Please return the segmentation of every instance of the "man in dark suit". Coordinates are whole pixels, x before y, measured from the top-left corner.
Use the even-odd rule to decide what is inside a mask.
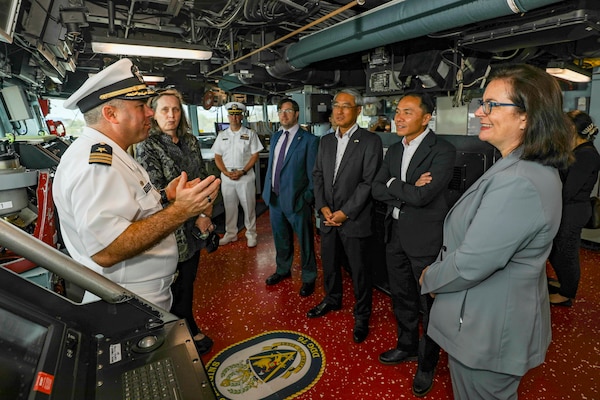
[[[294,231],[298,238],[301,250],[302,284],[300,295],[304,297],[313,294],[317,272],[315,255],[312,217],[312,207],[314,201],[312,173],[319,144],[317,137],[300,128],[298,124],[299,106],[293,99],[281,99],[278,105],[278,111],[281,129],[273,135],[263,193],[263,198],[269,207],[271,224],[276,252],[276,272],[266,279],[266,285],[274,285],[291,276],[291,270],[294,253]]]
[[[339,310],[342,305],[342,284],[341,265],[347,264],[352,276],[355,299],[354,314],[355,322],[353,338],[356,343],[364,342],[369,332],[368,325],[372,307],[372,283],[371,274],[367,266],[367,246],[371,231],[373,209],[372,208],[371,185],[383,158],[382,142],[379,136],[359,127],[356,122],[357,118],[361,111],[362,99],[359,93],[351,89],[346,89],[338,93],[334,98],[332,115],[338,127],[336,132],[324,136],[321,140],[313,174],[315,197],[315,206],[322,218],[320,227],[321,237],[321,254],[324,276],[325,299],[306,314],[310,318],[320,317],[333,310]]]
[[[425,334],[419,342],[419,312],[423,311],[423,328],[426,333],[433,298],[421,294],[418,280],[424,268],[434,262],[442,244],[442,231],[444,218],[449,208],[444,194],[452,177],[456,154],[454,146],[438,137],[428,126],[434,107],[433,100],[426,94],[412,93],[404,96],[399,102],[394,119],[398,135],[404,139],[388,148],[382,167],[374,180],[372,193],[374,198],[387,204],[386,227],[386,259],[393,309],[397,323],[397,342],[396,347],[381,354],[378,359],[384,364],[393,364],[418,359],[418,367],[413,383],[413,394],[419,397],[424,396],[432,388],[434,372],[439,358],[439,346]]]

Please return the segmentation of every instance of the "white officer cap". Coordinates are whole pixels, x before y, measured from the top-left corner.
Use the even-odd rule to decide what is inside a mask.
[[[124,58],[112,64],[93,76],[86,80],[83,85],[66,100],[63,106],[67,109],[74,109],[78,108],[84,113],[103,103],[113,99],[135,100],[149,98],[156,94],[154,90],[148,88],[137,68],[130,59]]]
[[[239,102],[230,102],[225,105],[225,107],[227,110],[229,115],[236,115],[243,114],[246,110],[246,106],[243,104]]]

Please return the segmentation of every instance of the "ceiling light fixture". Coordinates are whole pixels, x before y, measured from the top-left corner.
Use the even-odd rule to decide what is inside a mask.
[[[126,40],[108,37],[109,38],[94,38],[91,44],[93,53],[120,55],[127,56],[171,58],[199,60],[206,60],[212,58],[212,51],[205,46],[182,43],[149,43],[144,41],[134,40]]]
[[[574,64],[567,63],[563,62],[550,62],[546,68],[546,72],[558,78],[566,80],[573,82],[578,82],[582,83],[591,81],[591,71],[582,68]]]

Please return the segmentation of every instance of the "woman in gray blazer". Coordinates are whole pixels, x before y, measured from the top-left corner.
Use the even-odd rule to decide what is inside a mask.
[[[435,296],[427,334],[448,352],[454,395],[456,399],[516,399],[519,383],[525,373],[543,362],[551,337],[549,302],[545,267],[561,218],[561,183],[557,169],[566,167],[572,158],[568,138],[569,126],[562,109],[562,95],[558,83],[544,71],[528,65],[515,65],[500,69],[490,80],[476,115],[481,123],[479,137],[497,148],[503,156],[466,191],[449,212],[444,223],[444,244],[437,260],[424,271],[421,277],[422,292]]]

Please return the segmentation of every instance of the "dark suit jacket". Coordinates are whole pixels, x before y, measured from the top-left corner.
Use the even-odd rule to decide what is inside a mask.
[[[329,206],[332,212],[340,209],[350,218],[338,228],[349,237],[366,237],[371,236],[372,207],[371,184],[381,164],[383,153],[382,141],[379,136],[360,127],[351,137],[342,159],[335,183],[333,181],[336,157],[337,141],[334,133],[323,136],[321,140],[313,173],[315,200],[315,206],[318,211],[325,206]],[[329,232],[332,228],[322,224],[320,228],[322,232]]]
[[[402,245],[407,254],[417,256],[437,255],[442,245],[442,229],[445,216],[449,210],[449,206],[445,197],[445,192],[452,177],[456,154],[454,146],[437,136],[431,130],[419,146],[410,163],[407,171],[406,182],[401,181],[401,165],[404,148],[402,142],[397,142],[388,149],[383,164],[374,181],[372,193],[374,198],[388,205],[386,223],[388,227],[391,222],[391,214],[394,207],[399,207],[401,211],[398,222],[402,228]],[[431,172],[432,182],[422,187],[413,186],[424,172]],[[388,188],[386,184],[393,177],[397,177]]]
[[[299,212],[303,207],[312,205],[314,201],[312,172],[319,144],[319,138],[300,128],[297,132],[286,154],[282,168],[280,182],[279,205],[284,213],[287,214]],[[270,204],[272,184],[272,176],[274,156],[276,144],[283,133],[279,130],[272,137],[267,170],[266,172],[263,193],[263,198],[266,204]]]

